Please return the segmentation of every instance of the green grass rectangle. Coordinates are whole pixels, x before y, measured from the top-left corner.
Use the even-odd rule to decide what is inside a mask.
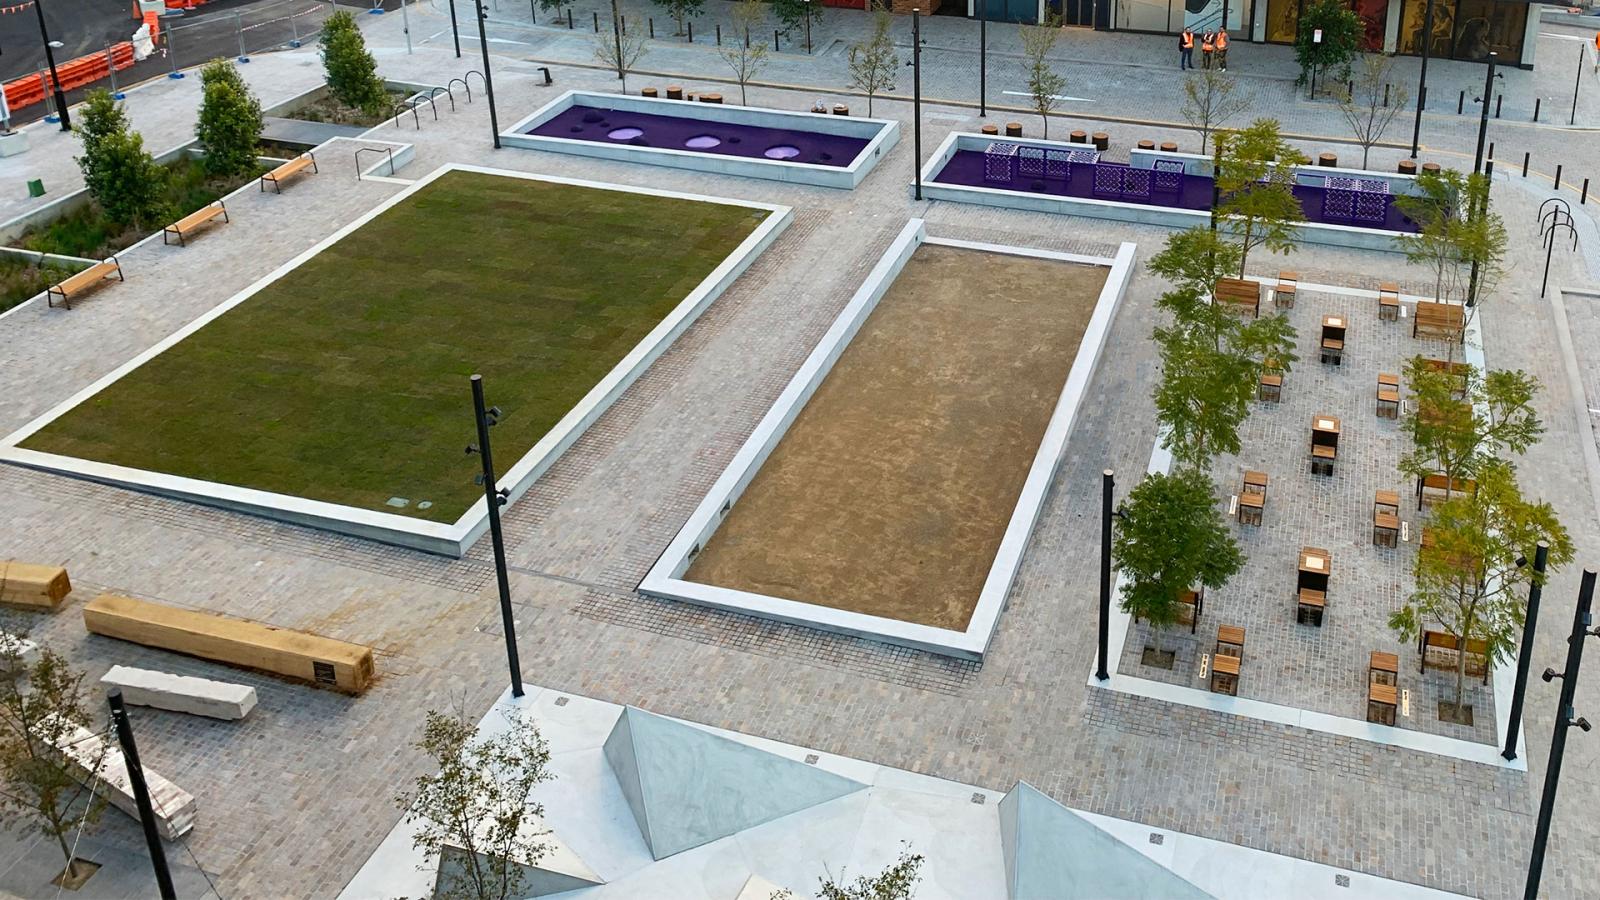
[[[446,173],[22,441],[27,449],[442,522],[454,522],[483,493],[471,480],[478,464],[462,450],[474,438],[468,375],[483,373],[491,402],[505,411],[493,435],[498,466],[502,473],[531,448],[769,215],[767,210],[454,170]],[[387,505],[395,496],[408,500],[404,508]]]

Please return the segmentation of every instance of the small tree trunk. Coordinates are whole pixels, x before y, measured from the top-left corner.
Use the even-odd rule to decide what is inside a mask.
[[[1369,163],[1369,157],[1371,146],[1371,144],[1363,144],[1363,157],[1362,168],[1367,170]]]
[[[1466,649],[1467,645],[1465,637],[1458,637],[1458,658],[1455,689],[1455,698],[1456,716],[1458,723],[1461,718],[1467,653]]]
[[[60,827],[63,823],[53,823],[56,839],[66,861],[64,875],[69,879],[75,879],[77,875],[74,857],[71,849],[64,839],[64,828]]]

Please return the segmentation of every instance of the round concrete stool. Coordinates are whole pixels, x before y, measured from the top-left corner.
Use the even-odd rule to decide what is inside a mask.
[[[684,90],[682,86],[678,85],[669,85],[666,89],[666,98],[670,100],[680,100],[684,99]]]
[[[1087,133],[1078,129],[1070,133],[1069,140],[1072,143],[1076,143],[1083,144],[1088,142]]]
[[[1167,142],[1162,142],[1159,149],[1164,152],[1178,152],[1178,143],[1169,141]]]
[[[722,104],[722,95],[719,93],[704,93],[699,96],[699,101],[703,103],[718,104]]]
[[[1425,162],[1421,167],[1423,172],[1437,175],[1440,172],[1441,168],[1439,164],[1434,162]]]
[[[1154,141],[1150,140],[1140,140],[1137,145],[1138,149],[1143,150],[1154,150],[1156,146]]]
[[[650,98],[658,98],[658,89],[654,87],[647,87],[642,89],[641,90],[641,95]]]
[[[1103,132],[1097,132],[1092,135],[1093,144],[1096,150],[1104,152],[1108,149],[1109,143],[1109,138],[1107,134]]]
[[[981,133],[985,135],[998,136],[999,132],[998,126],[991,123],[982,125],[981,129]]]
[[[1019,122],[1008,122],[1005,127],[1005,134],[1009,137],[1021,137],[1023,133],[1023,125]]]
[[[1318,158],[1318,165],[1321,167],[1337,167],[1338,163],[1336,154],[1324,152],[1320,154]]]
[[[840,116],[849,116],[849,107],[845,104],[835,104],[832,108],[833,115]]]
[[[1417,172],[1417,165],[1416,161],[1409,159],[1404,159],[1399,162],[1397,170],[1400,174],[1410,175],[1414,176]]]

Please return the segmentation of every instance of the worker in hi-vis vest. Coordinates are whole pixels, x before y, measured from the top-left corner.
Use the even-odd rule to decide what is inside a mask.
[[[1202,68],[1207,70],[1211,69],[1215,45],[1213,33],[1208,31],[1203,34],[1201,39],[1202,61]]]
[[[1225,29],[1220,29],[1216,34],[1215,46],[1216,52],[1216,61],[1220,70],[1225,72],[1227,68],[1228,37]]]
[[[1179,37],[1180,61],[1180,70],[1193,69],[1192,57],[1195,37],[1191,28],[1185,27]]]

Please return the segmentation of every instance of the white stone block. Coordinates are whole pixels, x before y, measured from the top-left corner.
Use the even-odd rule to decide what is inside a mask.
[[[20,664],[24,667],[30,666],[37,657],[38,647],[34,642],[24,638],[0,631],[0,648],[13,648],[20,659]],[[9,649],[4,654],[0,654],[0,671],[7,667],[9,660],[13,658]]]
[[[114,735],[104,738],[82,727],[74,726],[66,731],[57,749],[75,768],[78,779],[89,785],[100,784],[102,794],[110,804],[137,819],[138,812],[125,759]],[[157,822],[157,831],[168,841],[176,840],[193,828],[196,816],[196,805],[194,797],[146,766],[141,766]]]
[[[120,688],[127,703],[227,720],[243,719],[255,706],[258,698],[253,687],[118,665],[113,667],[100,681],[107,688]]]

